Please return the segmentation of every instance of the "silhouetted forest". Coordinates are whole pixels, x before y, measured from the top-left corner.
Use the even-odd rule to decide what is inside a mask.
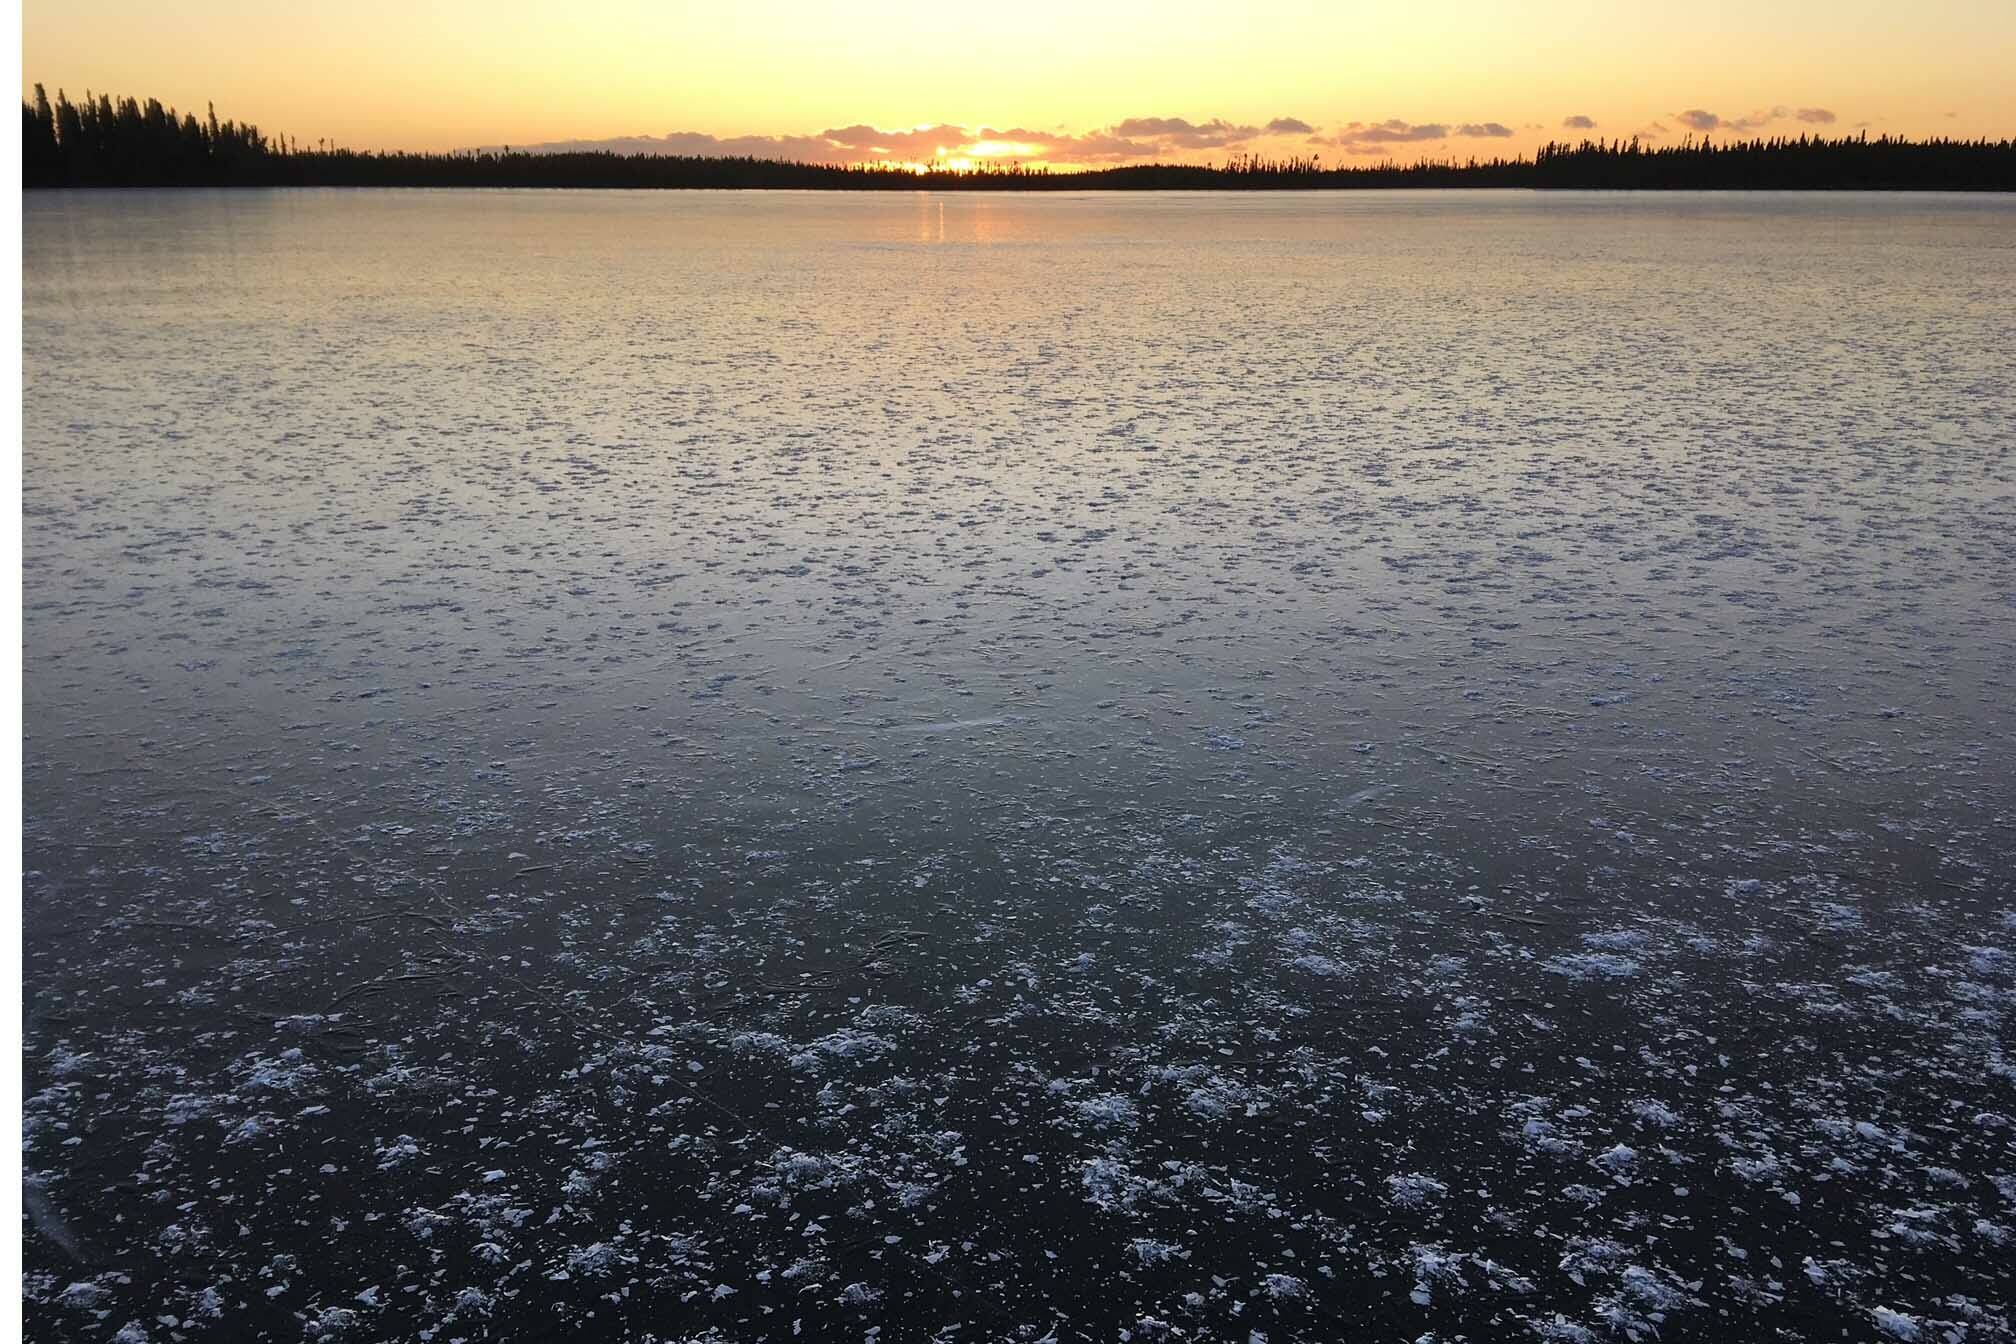
[[[298,186],[347,187],[744,188],[871,190],[1055,190],[1318,189],[1440,187],[2016,191],[2016,140],[1776,137],[1715,143],[1705,137],[1657,147],[1621,140],[1545,145],[1531,158],[1325,166],[1316,158],[1237,157],[1223,167],[1157,164],[1068,173],[1018,165],[961,170],[825,165],[756,159],[511,151],[426,154],[360,151],[267,137],[254,125],[179,114],[157,101],[96,96],[74,105],[60,92],[53,105],[40,85],[23,108],[23,180],[26,187]]]

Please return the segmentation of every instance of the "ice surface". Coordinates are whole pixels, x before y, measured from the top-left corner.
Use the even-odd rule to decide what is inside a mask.
[[[2003,199],[1506,195],[1134,198],[241,192],[37,195],[25,204],[24,1305],[32,1339],[1247,1339],[1626,1340],[2010,1338],[2016,705],[2016,208]]]

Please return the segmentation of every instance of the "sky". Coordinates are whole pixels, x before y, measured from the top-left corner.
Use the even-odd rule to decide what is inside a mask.
[[[486,0],[218,0],[175,6],[155,0],[26,0],[23,16],[23,86],[137,96],[258,124],[263,131],[362,149],[585,146],[672,153],[742,153],[837,162],[964,163],[993,158],[1071,166],[1143,161],[1217,162],[1234,153],[1320,155],[1326,163],[1520,154],[1551,138],[1852,132],[2016,136],[2016,2],[2001,0],[1699,0],[1687,6],[1569,0],[1339,0],[1266,3],[1014,0],[993,4],[723,0]]]

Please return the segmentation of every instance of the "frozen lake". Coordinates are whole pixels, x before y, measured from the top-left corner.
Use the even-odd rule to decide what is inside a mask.
[[[24,205],[26,1316],[36,1340],[288,1339],[1111,1340],[2011,1339],[2016,1290],[2016,200],[1960,197],[1403,194],[1091,197],[311,192],[31,194]]]

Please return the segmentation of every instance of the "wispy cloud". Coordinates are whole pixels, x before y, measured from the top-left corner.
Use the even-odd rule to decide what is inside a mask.
[[[1823,125],[1832,124],[1838,120],[1837,114],[1828,108],[1804,107],[1795,110],[1784,105],[1777,105],[1765,110],[1760,110],[1736,117],[1723,117],[1714,112],[1696,108],[1674,114],[1675,118],[1690,129],[1705,132],[1721,129],[1738,132],[1756,131],[1774,123],[1790,119],[1808,124]]]
[[[1319,138],[1318,143],[1335,146],[1350,154],[1366,155],[1388,153],[1396,145],[1446,140],[1450,134],[1449,126],[1442,123],[1410,123],[1398,118],[1376,123],[1351,122],[1327,137]]]
[[[1562,123],[1563,127],[1573,129],[1594,129],[1598,125],[1594,119],[1586,115],[1577,114],[1566,117]]]
[[[1168,148],[1217,149],[1242,144],[1257,138],[1264,133],[1260,126],[1233,124],[1217,118],[1200,125],[1179,117],[1126,118],[1110,128],[1111,134],[1127,139],[1149,140]]]
[[[1394,118],[1377,122],[1352,121],[1336,129],[1330,134],[1312,136],[1307,143],[1317,146],[1335,147],[1350,155],[1390,155],[1400,146],[1434,144],[1456,138],[1503,139],[1516,137],[1518,132],[1498,121],[1453,124],[1442,122],[1413,123],[1402,119]]]

